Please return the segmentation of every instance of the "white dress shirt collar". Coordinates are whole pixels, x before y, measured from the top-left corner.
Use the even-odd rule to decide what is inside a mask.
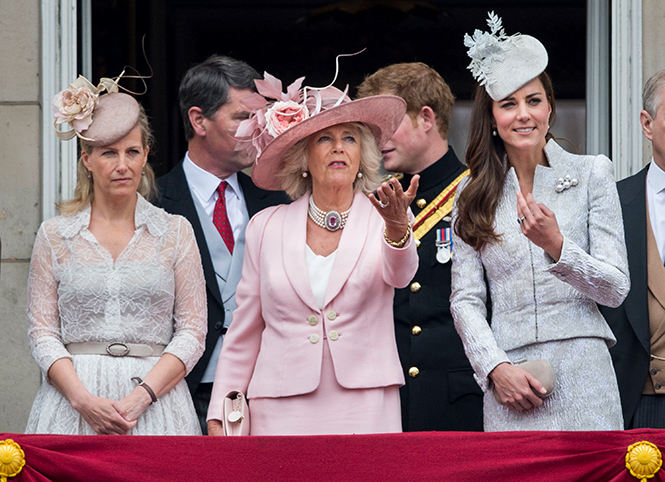
[[[654,191],[654,193],[661,193],[665,188],[665,172],[657,165],[652,157],[651,163],[647,175],[647,181],[650,186]]]
[[[222,180],[216,176],[198,166],[192,161],[187,152],[184,159],[183,166],[188,183],[190,187],[199,198],[203,205],[216,201],[216,196],[212,199],[219,185]],[[242,198],[242,191],[239,184],[237,173],[233,173],[232,175],[223,180],[227,182],[236,198]]]
[[[647,175],[647,183],[646,181],[649,219],[659,252],[662,261],[665,262],[665,172],[652,159]]]

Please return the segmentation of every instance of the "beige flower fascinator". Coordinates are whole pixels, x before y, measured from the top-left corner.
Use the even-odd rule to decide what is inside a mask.
[[[117,78],[101,78],[99,84],[95,86],[83,76],[79,76],[69,87],[56,95],[53,102],[54,120],[53,126],[58,138],[65,141],[78,137],[92,146],[104,146],[112,144],[126,135],[138,124],[140,106],[134,97],[120,92],[118,83],[124,74],[124,70]],[[67,131],[59,130],[58,125],[67,124],[72,128]],[[145,78],[139,76],[131,78]]]

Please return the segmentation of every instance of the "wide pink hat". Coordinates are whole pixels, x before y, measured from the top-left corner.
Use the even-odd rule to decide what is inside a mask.
[[[281,185],[276,174],[284,168],[283,158],[287,151],[299,141],[325,128],[340,124],[359,122],[368,127],[374,136],[379,149],[383,147],[400,125],[406,113],[406,103],[402,98],[392,95],[377,95],[352,101],[345,93],[333,87],[309,92],[305,97],[299,89],[301,78],[289,87],[288,94],[283,94],[283,98],[290,96],[295,100],[288,99],[268,104],[263,98],[264,107],[242,126],[235,135],[245,139],[244,145],[239,142],[240,148],[248,148],[257,157],[251,173],[253,182],[261,188],[268,190],[282,190]],[[260,94],[254,94],[255,98],[245,102],[251,106],[258,98]],[[257,80],[257,87],[260,93],[266,87]],[[257,131],[251,141],[245,140]],[[275,120],[278,116],[282,120],[281,124]],[[279,87],[281,92],[281,81]]]

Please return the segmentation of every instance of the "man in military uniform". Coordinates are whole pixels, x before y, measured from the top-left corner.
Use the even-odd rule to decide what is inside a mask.
[[[401,183],[407,188],[413,175],[420,174],[420,186],[411,208],[416,216],[413,227],[419,254],[419,270],[407,288],[396,290],[394,302],[395,329],[401,362],[405,372],[406,384],[401,390],[403,431],[483,431],[482,392],[473,377],[473,371],[465,355],[462,343],[454,327],[449,305],[451,273],[451,257],[455,251],[450,242],[450,214],[457,184],[467,174],[447,140],[454,98],[448,86],[437,72],[423,63],[400,63],[383,68],[366,78],[358,88],[358,98],[381,94],[392,94],[402,97],[407,102],[407,112],[399,128],[383,149],[383,162],[387,171],[404,174]]]

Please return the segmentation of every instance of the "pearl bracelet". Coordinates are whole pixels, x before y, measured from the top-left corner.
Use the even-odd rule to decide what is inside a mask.
[[[395,248],[401,248],[405,245],[409,238],[411,233],[411,222],[409,221],[405,235],[398,241],[393,241],[388,237],[386,229],[384,227],[384,238],[387,243],[391,246]]]

